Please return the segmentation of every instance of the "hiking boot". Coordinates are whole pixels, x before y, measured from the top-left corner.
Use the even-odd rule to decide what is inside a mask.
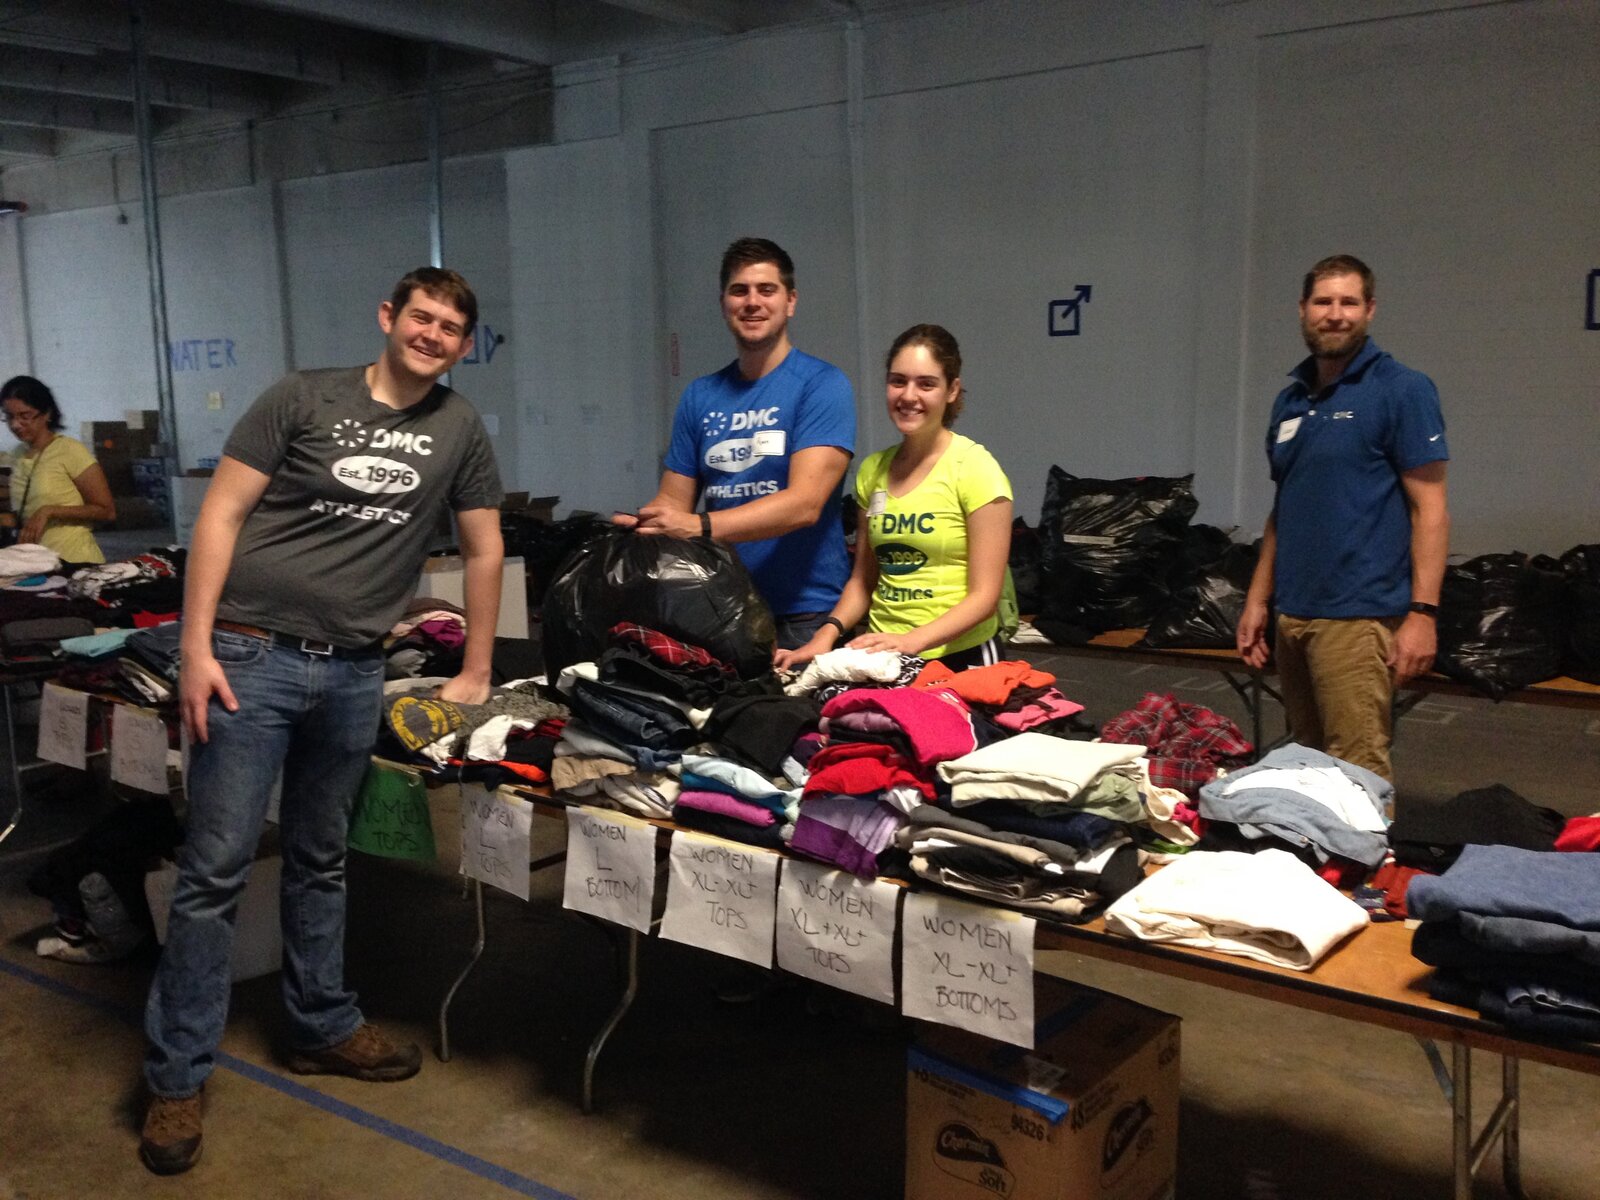
[[[193,1096],[182,1098],[151,1096],[145,1117],[139,1149],[140,1159],[149,1170],[159,1175],[176,1175],[193,1167],[200,1157],[202,1137],[202,1096],[198,1092]]]
[[[314,1051],[296,1051],[289,1060],[289,1069],[295,1073],[343,1075],[369,1082],[386,1082],[404,1080],[418,1073],[421,1066],[421,1051],[414,1043],[399,1047],[369,1023],[362,1023],[351,1037],[333,1046]]]

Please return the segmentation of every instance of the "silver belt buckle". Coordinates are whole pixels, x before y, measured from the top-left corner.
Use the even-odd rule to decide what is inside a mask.
[[[335,649],[331,643],[315,641],[303,637],[300,641],[300,650],[310,655],[325,657],[332,657]]]

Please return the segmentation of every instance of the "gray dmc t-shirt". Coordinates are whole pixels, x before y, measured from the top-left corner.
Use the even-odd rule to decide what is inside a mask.
[[[441,385],[413,407],[399,412],[371,398],[362,367],[298,372],[285,377],[262,394],[231,431],[223,452],[272,478],[243,526],[216,615],[220,618],[353,648],[371,643],[390,631],[415,589],[441,511],[499,507],[504,496],[491,445],[479,416],[461,396]]]

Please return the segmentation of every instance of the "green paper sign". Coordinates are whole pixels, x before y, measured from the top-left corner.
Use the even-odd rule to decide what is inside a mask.
[[[350,848],[377,856],[402,859],[433,860],[437,852],[431,824],[425,786],[421,778],[412,772],[373,764],[368,770],[358,797],[348,839]]]

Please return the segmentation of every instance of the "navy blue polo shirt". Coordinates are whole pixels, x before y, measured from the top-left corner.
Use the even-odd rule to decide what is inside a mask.
[[[1401,364],[1369,338],[1338,380],[1322,394],[1316,394],[1316,361],[1309,356],[1290,373],[1293,380],[1275,399],[1266,445],[1277,493],[1274,510],[1277,539],[1274,584],[1277,611],[1305,619],[1403,616],[1411,600],[1410,517],[1400,473],[1449,457],[1437,389],[1428,377]]]

